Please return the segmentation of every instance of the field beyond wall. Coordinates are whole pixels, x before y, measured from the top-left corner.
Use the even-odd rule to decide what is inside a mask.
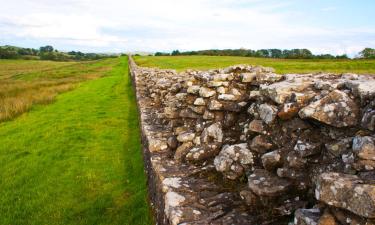
[[[197,69],[201,70],[221,68],[237,64],[241,64],[260,65],[274,68],[277,73],[302,73],[321,72],[344,73],[375,74],[375,60],[333,60],[329,59],[325,60],[319,59],[312,60],[292,59],[279,59],[259,58],[245,57],[223,56],[157,56],[159,57],[151,56],[137,56],[133,58],[139,66],[150,67],[156,67],[164,69],[175,69],[178,71],[182,71],[188,69]]]

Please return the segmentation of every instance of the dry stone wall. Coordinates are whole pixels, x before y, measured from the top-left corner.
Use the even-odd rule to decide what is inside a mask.
[[[130,58],[130,69],[136,89],[141,121],[145,160],[147,168],[151,201],[154,207],[158,224],[296,224],[301,225],[352,224],[375,224],[375,79],[371,76],[352,74],[278,74],[271,68],[257,66],[239,65],[217,70],[203,71],[190,70],[182,73],[172,71],[137,67]]]

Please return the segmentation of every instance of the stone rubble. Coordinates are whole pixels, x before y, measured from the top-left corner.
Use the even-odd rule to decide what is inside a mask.
[[[291,224],[306,225],[375,224],[375,77],[368,75],[319,73],[313,74],[276,74],[272,68],[244,65],[206,71],[188,70],[179,74],[175,71],[137,67],[130,57],[130,70],[135,88],[140,116],[145,164],[149,179],[149,193],[158,224]]]

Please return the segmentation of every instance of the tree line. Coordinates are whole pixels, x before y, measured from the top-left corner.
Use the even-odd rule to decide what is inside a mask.
[[[293,49],[289,50],[271,49],[262,49],[258,50],[244,49],[226,49],[222,50],[214,49],[208,50],[190,51],[180,52],[179,50],[175,50],[170,53],[160,52],[156,52],[154,56],[167,56],[190,55],[197,55],[220,56],[232,56],[253,57],[270,58],[293,59],[348,59],[348,56],[346,54],[340,55],[322,54],[314,55],[310,50],[306,49]],[[375,59],[375,49],[367,48],[358,53],[358,58]]]
[[[79,51],[62,52],[55,49],[49,45],[40,47],[39,49],[29,48],[24,48],[13,46],[5,45],[7,46],[0,46],[0,59],[38,59],[42,60],[63,61],[72,61],[95,60],[105,58],[113,57],[117,57],[117,55],[110,54],[88,53],[83,53]]]

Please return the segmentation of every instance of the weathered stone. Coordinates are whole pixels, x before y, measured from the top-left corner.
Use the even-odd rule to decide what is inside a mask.
[[[209,88],[203,87],[201,87],[199,91],[199,95],[202,97],[207,98],[215,95],[216,93],[215,91]]]
[[[252,174],[248,176],[248,180],[249,188],[256,194],[260,196],[264,196],[273,197],[278,196],[286,192],[290,186],[291,184],[290,182],[284,179],[278,177],[274,175],[266,170],[258,169],[256,169]]]
[[[277,113],[278,117],[284,120],[292,119],[294,117],[298,114],[299,110],[299,108],[297,104],[293,103],[287,103],[285,104],[284,104],[280,111]]]
[[[247,165],[251,165],[253,162],[253,155],[249,149],[247,148],[247,144],[245,143],[241,143],[243,144],[229,145],[225,145],[220,152],[218,156],[215,157],[214,163],[216,170],[222,172],[230,179],[235,179],[242,175],[244,171],[238,170],[234,167],[234,164],[238,164],[242,166]]]
[[[366,129],[373,131],[375,130],[375,101],[372,101],[368,106],[367,105],[363,111],[363,116],[361,120],[361,126]]]
[[[194,112],[198,114],[204,114],[204,113],[206,109],[206,107],[204,106],[193,106],[195,105],[187,107],[192,110]]]
[[[208,109],[211,110],[222,110],[223,106],[224,105],[220,102],[216,100],[211,100],[208,105]]]
[[[222,87],[218,87],[216,91],[220,94],[225,94],[226,92],[226,88]]]
[[[277,174],[279,177],[291,179],[303,179],[305,174],[301,171],[290,168],[278,168],[277,170]]]
[[[157,139],[150,139],[149,142],[149,150],[152,152],[157,152],[162,151],[167,149],[168,147],[167,143],[165,141]]]
[[[192,162],[199,162],[203,160],[208,160],[206,159],[213,158],[219,151],[219,149],[218,148],[208,147],[210,148],[196,147],[191,149],[190,149],[188,153],[186,155],[186,160]]]
[[[352,165],[355,170],[360,171],[370,171],[375,170],[375,160],[368,160],[358,159],[360,160],[356,160]]]
[[[207,110],[206,110],[203,115],[203,119],[207,120],[211,120],[215,118],[215,114],[214,113]]]
[[[272,144],[272,143],[268,141],[266,137],[262,135],[257,135],[259,136],[254,137],[251,142],[250,146],[251,150],[255,151],[262,154],[266,152],[266,151],[271,149],[273,145]]]
[[[353,152],[355,152],[358,156],[360,158],[366,160],[375,160],[375,149],[374,138],[367,136],[362,137],[360,136],[356,136],[353,140],[353,146],[352,144]]]
[[[180,117],[185,118],[191,118],[195,119],[200,117],[200,115],[195,112],[191,109],[189,108],[185,108],[187,109],[182,109],[179,114]]]
[[[255,79],[257,74],[255,73],[257,72],[252,72],[250,73],[243,73],[241,74],[242,82],[246,83],[250,83],[251,82]]]
[[[358,96],[363,100],[375,97],[375,88],[374,90],[375,84],[375,80],[371,79],[359,79],[357,80],[347,80],[345,83],[346,86],[351,89],[353,93],[357,96]]]
[[[294,147],[294,150],[302,157],[306,157],[314,155],[320,153],[321,149],[320,146],[322,145],[319,143],[312,143],[300,140],[299,139]]]
[[[193,140],[195,137],[195,133],[189,132],[185,132],[183,133],[182,133],[177,136],[177,140],[180,142],[188,142],[193,141]]]
[[[205,106],[206,104],[204,99],[202,98],[198,98],[194,101],[194,105],[201,106]]]
[[[256,81],[259,83],[271,83],[279,81],[283,79],[284,77],[283,75],[277,74],[271,72],[270,73],[266,73],[260,74],[259,72],[256,76]]]
[[[358,107],[354,101],[345,93],[338,90],[334,90],[330,94],[319,100],[314,102],[300,110],[299,114],[301,118],[312,118],[324,123],[337,127],[353,126],[357,125],[359,111]]]
[[[208,87],[216,87],[225,86],[225,87],[229,86],[229,82],[223,81],[209,81],[207,84]]]
[[[318,209],[316,208],[312,208],[314,209],[299,209],[295,211],[295,214],[294,225],[318,225],[318,222],[321,215],[321,211]]]
[[[179,113],[178,109],[173,108],[169,107],[165,107],[164,110],[164,115],[167,117],[165,118],[174,119],[179,117]]]
[[[267,124],[271,124],[275,119],[277,115],[278,110],[275,106],[267,104],[261,104],[258,109],[259,115],[262,120]]]
[[[247,205],[252,206],[254,206],[258,203],[259,199],[258,201],[258,196],[254,194],[254,193],[248,190],[242,190],[240,193],[241,198],[245,201]]]
[[[289,167],[299,169],[304,168],[307,162],[307,160],[306,159],[301,157],[299,153],[295,151],[290,151],[287,156],[287,163]]]
[[[241,106],[240,103],[234,102],[224,102],[220,103],[222,104],[222,109],[226,111],[235,112],[239,112],[241,110]]]
[[[169,148],[173,150],[177,148],[178,146],[178,142],[176,136],[170,136],[167,140],[167,144]]]
[[[281,156],[280,152],[277,150],[271,152],[263,154],[261,158],[262,162],[264,168],[271,171],[279,166],[281,166],[282,165]]]
[[[237,97],[235,95],[229,94],[220,94],[218,97],[219,100],[233,101],[237,100]]]
[[[263,125],[263,121],[261,120],[252,120],[249,124],[249,125],[248,129],[253,132],[260,133],[264,133],[265,130]]]
[[[324,173],[319,176],[316,184],[315,197],[319,200],[324,202],[330,205],[346,209],[358,215],[369,218],[375,218],[375,185],[367,184],[363,184],[361,180],[357,176],[330,172],[332,173]]]
[[[186,154],[188,153],[190,149],[193,145],[193,143],[191,142],[186,142],[184,143],[177,148],[175,153],[174,158],[176,161],[180,162],[185,159]]]
[[[334,156],[337,157],[342,155],[343,154],[348,152],[348,151],[351,147],[352,142],[353,138],[344,138],[338,141],[332,142],[334,143],[329,143],[325,144],[326,149]]]
[[[220,142],[220,144],[223,140],[223,134],[222,127],[221,123],[215,123],[211,125],[204,129],[201,135],[201,143],[205,143]]]
[[[296,93],[301,93],[307,89],[308,88],[312,86],[312,79],[308,79],[298,78],[296,79],[291,80],[287,80],[280,82],[275,83],[268,85],[261,85],[260,90],[261,93],[266,96],[270,98],[275,102],[279,104],[282,104],[291,99],[292,95]]]
[[[187,92],[188,93],[193,94],[197,94],[195,95],[199,94],[199,92],[201,88],[201,87],[197,85],[195,85],[188,87]]]
[[[334,216],[327,210],[325,210],[324,214],[321,216],[318,222],[318,225],[339,225],[336,221]]]

